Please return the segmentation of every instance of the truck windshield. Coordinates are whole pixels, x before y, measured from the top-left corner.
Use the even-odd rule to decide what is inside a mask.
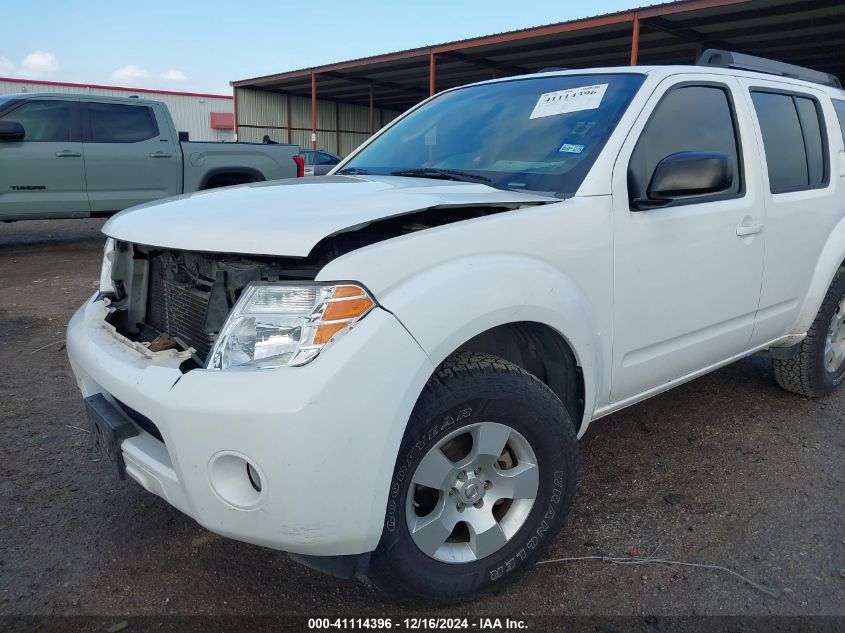
[[[535,77],[473,86],[444,93],[399,121],[346,164],[338,173],[396,175],[484,182],[498,188],[570,195],[577,190],[636,92],[644,81],[644,75],[619,73]]]

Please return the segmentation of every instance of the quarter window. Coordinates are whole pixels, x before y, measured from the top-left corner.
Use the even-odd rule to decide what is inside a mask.
[[[644,129],[631,158],[628,179],[630,200],[645,199],[649,181],[657,166],[664,158],[679,152],[718,152],[727,156],[731,172],[737,175],[729,189],[716,195],[738,195],[742,190],[739,163],[739,146],[733,113],[726,89],[714,86],[692,86],[676,87],[660,101]],[[707,198],[696,197],[690,201],[701,202]]]
[[[68,101],[48,100],[27,102],[1,117],[0,120],[19,122],[25,130],[24,142],[68,142],[72,140],[73,112],[73,103]]]
[[[106,103],[88,103],[87,107],[88,111],[90,143],[134,143],[157,137],[159,132],[153,111],[151,107]]]
[[[843,138],[843,142],[845,142],[845,101],[832,100],[833,105],[835,109],[839,122],[841,131]]]
[[[751,95],[760,126],[765,150],[771,193],[780,193],[820,187],[827,183],[829,172],[823,119],[817,102],[811,98],[788,94],[759,91],[752,91]]]

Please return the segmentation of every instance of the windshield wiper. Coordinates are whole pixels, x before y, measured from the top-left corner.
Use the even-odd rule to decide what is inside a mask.
[[[373,172],[365,169],[354,167],[348,167],[336,172],[336,175],[373,175]]]
[[[483,176],[457,170],[434,168],[416,168],[412,169],[405,169],[391,172],[390,175],[397,176],[403,176],[438,179],[451,180],[467,182],[492,182],[490,178]]]

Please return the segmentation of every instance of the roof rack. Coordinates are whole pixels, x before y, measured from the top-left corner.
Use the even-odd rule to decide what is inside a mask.
[[[707,49],[699,57],[696,65],[753,71],[797,79],[841,89],[842,85],[837,77],[831,74],[786,63],[750,55],[715,49]]]

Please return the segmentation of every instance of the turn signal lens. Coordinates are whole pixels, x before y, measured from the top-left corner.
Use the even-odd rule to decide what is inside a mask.
[[[368,297],[359,298],[344,300],[332,300],[328,305],[322,317],[322,321],[334,321],[350,319],[358,317],[367,312],[373,305],[373,301]]]
[[[335,334],[348,327],[349,324],[345,322],[337,322],[339,323],[326,324],[318,326],[313,341],[315,345],[324,345],[330,341],[334,336]]]

